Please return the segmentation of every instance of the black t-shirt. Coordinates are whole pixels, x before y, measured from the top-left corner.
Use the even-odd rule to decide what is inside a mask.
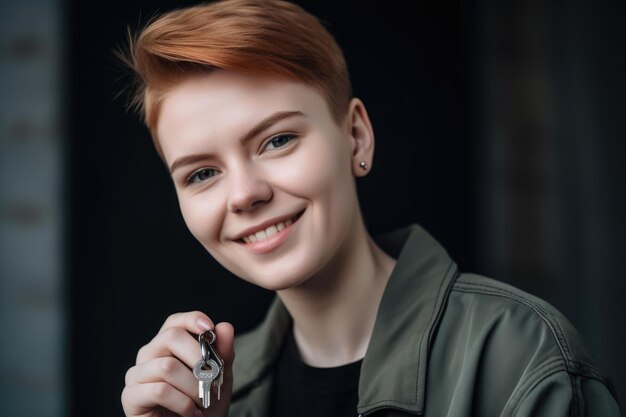
[[[338,367],[326,368],[318,368],[307,365],[300,358],[295,341],[291,332],[279,358],[277,366],[271,406],[271,417],[354,417],[358,415],[356,409],[358,401],[358,384],[362,360]]]

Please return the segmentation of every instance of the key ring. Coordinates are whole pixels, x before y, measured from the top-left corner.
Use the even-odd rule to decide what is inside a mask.
[[[207,338],[207,334],[210,335],[210,340],[207,342],[210,344],[214,343],[216,339],[216,335],[214,331],[212,330],[207,330],[198,335],[198,341],[201,343],[202,340]]]
[[[207,330],[199,335],[198,338],[199,344],[200,342],[202,360],[203,360],[205,364],[208,363],[212,349],[211,350],[210,345],[215,341],[216,337],[215,333],[211,330]],[[207,333],[210,337],[209,341],[207,337]]]

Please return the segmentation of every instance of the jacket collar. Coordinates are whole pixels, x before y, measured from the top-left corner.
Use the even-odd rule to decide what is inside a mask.
[[[426,375],[430,345],[453,281],[457,274],[456,266],[441,245],[418,225],[412,225],[382,236],[376,239],[381,248],[398,260],[382,296],[372,336],[361,369],[358,412],[365,415],[378,409],[391,408],[414,414],[423,414],[424,408]],[[233,400],[259,383],[270,372],[291,325],[291,318],[284,306],[276,296],[263,323],[253,331],[236,339],[235,349],[237,355],[234,365],[234,377]]]

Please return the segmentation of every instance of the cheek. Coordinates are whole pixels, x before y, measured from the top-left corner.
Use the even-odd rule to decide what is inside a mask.
[[[346,192],[345,186],[351,182],[351,173],[349,159],[346,150],[341,145],[341,138],[335,137],[311,138],[297,155],[287,161],[288,167],[281,171],[290,173],[282,182],[291,187],[291,191],[304,197],[320,197],[335,193],[341,193]]]
[[[217,208],[218,206],[215,202],[210,200],[208,195],[201,193],[193,196],[183,197],[179,197],[179,205],[181,213],[188,228],[194,237],[208,249],[211,245],[219,236],[220,224],[220,212]]]
[[[290,167],[280,171],[290,173],[282,182],[289,193],[310,201],[313,209],[310,214],[315,220],[317,231],[329,238],[342,235],[350,224],[357,206],[355,184],[351,166],[349,149],[341,146],[343,138],[339,137],[329,137],[314,142],[295,157],[289,161]]]

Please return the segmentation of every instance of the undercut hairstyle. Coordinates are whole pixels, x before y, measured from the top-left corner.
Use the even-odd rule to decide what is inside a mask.
[[[316,89],[324,98],[334,119],[339,123],[346,114],[352,94],[348,71],[343,53],[333,37],[318,19],[293,3],[277,0],[223,0],[171,11],[153,19],[134,35],[129,31],[128,50],[118,55],[123,62],[134,71],[135,79],[130,104],[140,115],[150,131],[158,154],[163,158],[156,131],[160,105],[166,93],[185,80],[217,70],[231,71],[252,75],[279,77],[303,83]]]

